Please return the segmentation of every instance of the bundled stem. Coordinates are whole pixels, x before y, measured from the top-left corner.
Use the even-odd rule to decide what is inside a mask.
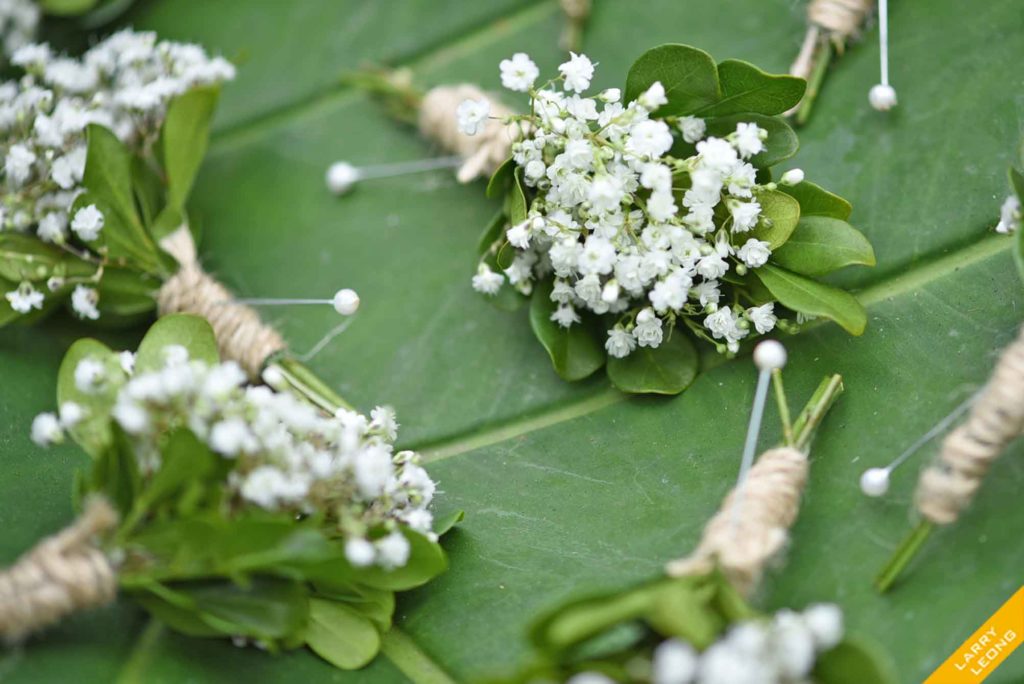
[[[833,375],[823,381],[793,426],[792,438],[783,446],[765,452],[752,467],[746,479],[731,490],[719,510],[706,526],[697,549],[687,557],[671,562],[666,569],[670,577],[706,573],[718,566],[742,594],[749,595],[755,589],[768,564],[788,543],[788,531],[797,517],[800,498],[807,479],[808,465],[806,450],[817,426],[842,390],[841,376]]]
[[[70,527],[41,541],[13,565],[0,574],[0,638],[8,642],[15,642],[78,611],[107,604],[116,597],[117,575],[106,554],[95,545],[95,538],[117,527],[118,516],[111,506],[103,499],[92,499],[87,504],[84,512]]]

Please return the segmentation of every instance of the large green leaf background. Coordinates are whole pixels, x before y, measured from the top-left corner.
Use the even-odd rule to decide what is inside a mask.
[[[601,379],[570,385],[556,379],[544,350],[532,339],[525,309],[513,315],[492,309],[468,288],[477,233],[493,212],[480,183],[462,188],[444,173],[376,182],[339,201],[323,189],[323,171],[336,158],[363,164],[416,158],[431,151],[413,132],[387,121],[367,98],[340,85],[338,76],[367,58],[406,65],[426,84],[468,79],[496,89],[498,59],[527,50],[548,74],[563,59],[556,46],[562,21],[555,2],[364,2],[163,0],[139,3],[125,21],[219,50],[240,62],[240,80],[225,89],[209,156],[197,181],[191,211],[202,224],[206,265],[240,293],[263,296],[328,296],[343,285],[358,289],[365,306],[348,330],[310,363],[361,408],[386,401],[398,407],[404,445],[423,449],[444,492],[441,508],[465,508],[468,519],[447,541],[452,570],[398,603],[398,632],[369,670],[342,674],[304,651],[277,656],[172,635],[126,603],[78,617],[0,657],[0,679],[7,681],[395,681],[437,681],[438,668],[463,681],[525,662],[524,626],[539,610],[577,593],[626,585],[656,573],[665,561],[688,550],[734,478],[754,379],[751,363],[742,359],[713,368],[679,397],[627,399]],[[889,646],[904,681],[920,681],[1019,586],[1024,565],[1021,448],[1018,443],[995,467],[976,503],[957,525],[934,536],[901,585],[884,597],[872,592],[872,577],[908,529],[912,493],[922,456],[897,474],[888,498],[868,501],[858,492],[857,477],[865,467],[886,463],[984,380],[999,348],[1012,338],[1024,308],[1008,241],[991,235],[1024,112],[1024,19],[1017,1],[893,3],[893,76],[901,106],[885,116],[868,108],[865,93],[877,79],[876,32],[870,31],[831,72],[795,161],[811,179],[853,201],[853,223],[873,240],[880,265],[840,276],[868,306],[869,326],[863,338],[851,338],[833,325],[818,326],[789,341],[788,388],[800,402],[826,372],[842,372],[848,387],[815,445],[811,479],[787,562],[766,580],[757,599],[765,609],[831,599],[844,605],[850,629],[869,634]],[[51,407],[59,359],[83,328],[56,319],[35,330],[5,330],[0,341],[1,558],[8,560],[70,519],[70,477],[86,458],[73,446],[43,452],[26,439],[32,415]],[[740,57],[771,71],[785,70],[804,33],[801,4],[786,0],[683,3],[598,0],[585,39],[586,52],[600,64],[596,86],[622,85],[629,64],[646,48],[665,41],[691,43],[722,59]],[[275,311],[276,323],[300,353],[337,322],[329,310]],[[1024,678],[1024,657],[1014,655],[988,681],[1009,683]],[[100,335],[116,347],[134,346],[141,331]]]

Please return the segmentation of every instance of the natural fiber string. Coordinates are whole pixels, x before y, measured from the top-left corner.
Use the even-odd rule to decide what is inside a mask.
[[[754,464],[745,480],[730,491],[718,512],[706,525],[699,545],[690,556],[671,562],[667,568],[668,575],[675,576],[705,573],[718,566],[741,593],[749,595],[755,588],[768,564],[787,544],[789,529],[797,517],[801,495],[808,476],[808,460],[804,453],[793,447],[780,447],[765,452]],[[741,501],[743,509],[736,515],[736,508]]]
[[[856,35],[874,5],[874,0],[810,0],[807,9],[808,27],[802,47],[790,70],[792,75],[807,79],[810,75],[813,65],[813,59],[821,33],[826,33],[829,38],[841,45]]]
[[[592,5],[592,0],[560,0],[560,4],[567,19],[567,23],[560,38],[560,45],[564,50],[579,51],[580,36],[584,26],[590,16]]]
[[[419,128],[422,135],[437,142],[445,149],[460,156],[464,161],[457,173],[458,182],[467,183],[481,176],[490,176],[510,156],[512,143],[521,137],[524,131],[519,124],[504,124],[501,120],[514,112],[489,97],[477,87],[469,84],[438,86],[428,91],[424,96],[420,107]],[[464,135],[458,128],[456,111],[459,105],[467,99],[479,100],[486,99],[491,103],[491,118],[482,130],[473,136]]]
[[[928,520],[936,524],[945,525],[954,522],[973,499],[991,465],[1004,451],[1009,442],[1024,433],[1024,327],[1016,339],[1002,353],[988,382],[975,399],[967,420],[945,438],[937,461],[922,472],[915,497],[918,510]]]
[[[257,312],[247,305],[237,302],[229,290],[205,272],[198,262],[195,244],[188,227],[183,225],[161,241],[161,246],[179,262],[180,270],[162,285],[157,296],[159,315],[181,312],[198,315],[206,319],[213,329],[222,355],[239,363],[251,378],[258,378],[266,359],[286,347],[284,340],[274,329],[262,322]]]
[[[70,527],[40,542],[12,566],[0,574],[0,638],[9,643],[17,641],[75,612],[108,604],[115,598],[117,587],[116,573],[106,555],[94,545],[94,537],[116,527],[118,516],[109,504],[99,498],[88,503],[84,512]]]

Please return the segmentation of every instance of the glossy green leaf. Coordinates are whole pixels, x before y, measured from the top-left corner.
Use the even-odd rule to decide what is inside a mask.
[[[707,120],[707,135],[718,137],[725,137],[734,132],[738,123],[754,123],[767,132],[767,137],[764,141],[765,149],[748,160],[751,164],[761,169],[770,167],[794,156],[799,148],[799,140],[796,133],[783,118],[751,113],[744,113],[718,117]]]
[[[813,672],[814,680],[823,684],[859,684],[865,682],[873,682],[879,684],[894,684],[899,680],[893,671],[891,657],[874,644],[855,637],[847,637],[834,648],[819,656]]]
[[[76,381],[76,370],[83,359],[102,363],[108,377],[113,381],[121,371],[117,357],[107,346],[96,340],[87,338],[75,342],[61,361],[57,382],[57,407],[67,402],[75,402],[85,410],[85,416],[68,431],[72,437],[86,452],[95,457],[104,453],[111,444],[112,438],[109,415],[114,401],[116,390],[116,382],[105,382],[93,391],[82,391]]]
[[[668,102],[657,110],[660,115],[682,115],[694,113],[718,101],[721,95],[716,65],[710,55],[702,50],[679,44],[665,44],[646,51],[629,68],[623,100],[629,102],[637,98],[656,82],[661,82]]]
[[[88,148],[83,183],[88,192],[76,200],[74,210],[94,203],[104,215],[104,225],[100,236],[112,257],[122,257],[128,260],[132,266],[151,272],[159,272],[161,265],[157,247],[142,225],[135,203],[132,179],[132,155],[110,130],[96,124],[90,124],[88,128]]]
[[[853,207],[849,202],[835,194],[824,189],[809,181],[804,181],[794,186],[780,186],[779,190],[795,198],[800,203],[801,217],[820,216],[833,218],[845,221],[849,219]]]
[[[489,198],[497,198],[502,196],[509,188],[513,182],[516,166],[513,159],[509,158],[498,167],[498,168],[492,175],[488,182],[485,195]]]
[[[203,622],[225,635],[237,635],[271,640],[284,639],[304,629],[309,619],[309,605],[306,593],[299,583],[258,577],[245,586],[240,586],[228,581],[220,580],[179,583],[168,588],[178,602],[179,607],[190,607],[198,611]]]
[[[392,569],[386,569],[374,566],[357,570],[354,575],[356,580],[373,588],[397,591],[402,591],[423,585],[448,569],[448,562],[438,543],[429,540],[422,535],[407,529],[402,529],[403,534],[410,543],[410,558],[406,565]]]
[[[604,348],[598,339],[596,331],[591,329],[586,321],[567,328],[562,327],[551,319],[551,315],[557,308],[557,304],[550,299],[552,287],[551,281],[536,284],[532,297],[529,314],[531,327],[535,335],[548,353],[555,371],[561,378],[571,381],[580,380],[591,375],[604,365],[606,356]]]
[[[5,231],[0,233],[0,278],[17,283],[23,280],[36,281],[44,281],[55,273],[62,264],[73,258],[55,246],[47,244],[23,234]]]
[[[772,262],[788,270],[808,276],[823,275],[850,265],[874,266],[876,262],[874,253],[870,243],[861,233],[844,221],[821,216],[803,217],[788,240],[771,255]]]
[[[721,86],[721,97],[719,101],[698,110],[695,114],[704,117],[712,117],[750,112],[772,116],[782,114],[798,103],[804,95],[805,83],[802,79],[787,75],[775,75],[767,73],[754,65],[740,60],[729,59],[718,64],[718,75]]]
[[[166,364],[166,356],[165,349],[170,346],[180,346],[186,349],[190,359],[202,361],[211,365],[219,362],[219,354],[213,330],[205,319],[189,314],[175,314],[162,317],[151,326],[140,344],[136,356],[135,368],[137,372],[151,371],[162,369]]]
[[[83,14],[94,8],[101,0],[40,0],[39,4],[45,13],[60,16],[74,16]]]
[[[682,392],[693,382],[698,370],[698,355],[694,346],[683,330],[676,330],[658,347],[653,349],[648,347],[638,348],[625,358],[609,357],[607,367],[608,376],[614,386],[625,392],[642,394],[647,393],[673,395]]]
[[[158,290],[161,283],[158,279],[141,271],[109,267],[104,270],[103,276],[97,288],[99,295],[98,308],[103,319],[109,316],[124,317],[150,313],[156,307],[154,293]]]
[[[207,151],[209,128],[221,90],[217,87],[203,87],[193,89],[173,100],[169,105],[161,134],[162,156],[164,169],[167,179],[169,205],[180,209],[184,207],[200,165]]]
[[[351,608],[337,601],[314,598],[309,599],[310,610],[309,623],[305,632],[306,643],[316,654],[338,667],[344,669],[357,669],[368,663],[377,653],[380,647],[380,634],[372,622]]]
[[[844,291],[826,284],[818,282],[770,264],[766,264],[754,272],[768,290],[785,306],[794,311],[813,317],[822,316],[835,321],[851,334],[856,335],[862,334],[867,323],[867,317],[863,306],[856,298]]]
[[[792,197],[777,191],[766,190],[755,193],[755,198],[761,206],[761,215],[757,226],[750,232],[749,236],[768,242],[770,248],[774,250],[784,245],[796,229],[800,220],[800,205]],[[745,241],[744,236],[740,235],[739,244]]]

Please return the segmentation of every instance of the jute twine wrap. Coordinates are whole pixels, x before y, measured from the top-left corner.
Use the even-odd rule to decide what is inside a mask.
[[[461,157],[464,161],[457,173],[458,182],[466,183],[482,176],[490,176],[510,156],[512,143],[521,137],[523,130],[520,125],[503,123],[499,120],[513,114],[511,110],[489,97],[478,87],[468,84],[450,86],[438,86],[428,91],[423,97],[419,115],[419,128],[422,135],[437,142],[445,149]],[[459,105],[467,99],[479,100],[486,99],[491,103],[491,117],[483,129],[473,136],[466,135],[458,130],[456,111]]]
[[[1024,327],[1014,342],[1003,351],[988,383],[975,400],[967,420],[948,435],[944,441],[938,459],[922,472],[915,497],[918,510],[927,519],[936,524],[945,525],[954,522],[973,499],[991,465],[1005,449],[1009,442],[1024,433]]]
[[[117,526],[118,516],[104,500],[96,499],[88,503],[84,512],[70,527],[40,542],[13,565],[0,574],[0,638],[9,643],[17,641],[80,610],[101,606],[114,600],[117,588],[116,572],[105,554],[94,545],[94,537]]]
[[[574,22],[581,23],[585,21],[589,17],[591,10],[591,0],[560,0],[561,7],[567,18]]]
[[[804,453],[792,447],[780,447],[765,452],[751,468],[745,481],[730,491],[718,512],[706,525],[699,545],[690,556],[670,563],[666,570],[671,577],[705,573],[718,566],[741,593],[749,595],[757,585],[767,565],[787,545],[789,529],[797,517],[801,495],[808,476],[808,460]]]
[[[272,354],[285,349],[286,345],[279,333],[262,322],[257,312],[249,306],[236,301],[230,291],[204,271],[198,261],[194,241],[186,225],[182,226],[161,241],[161,246],[179,262],[180,270],[162,285],[158,293],[157,300],[159,315],[174,313],[191,313],[205,318],[213,328],[221,354],[225,358],[237,361],[252,379],[258,378],[264,363]]]
[[[808,28],[800,52],[791,67],[790,74],[807,79],[813,69],[813,63],[819,37],[823,31],[829,38],[842,44],[857,35],[867,16],[874,6],[874,0],[811,0],[807,6]]]

